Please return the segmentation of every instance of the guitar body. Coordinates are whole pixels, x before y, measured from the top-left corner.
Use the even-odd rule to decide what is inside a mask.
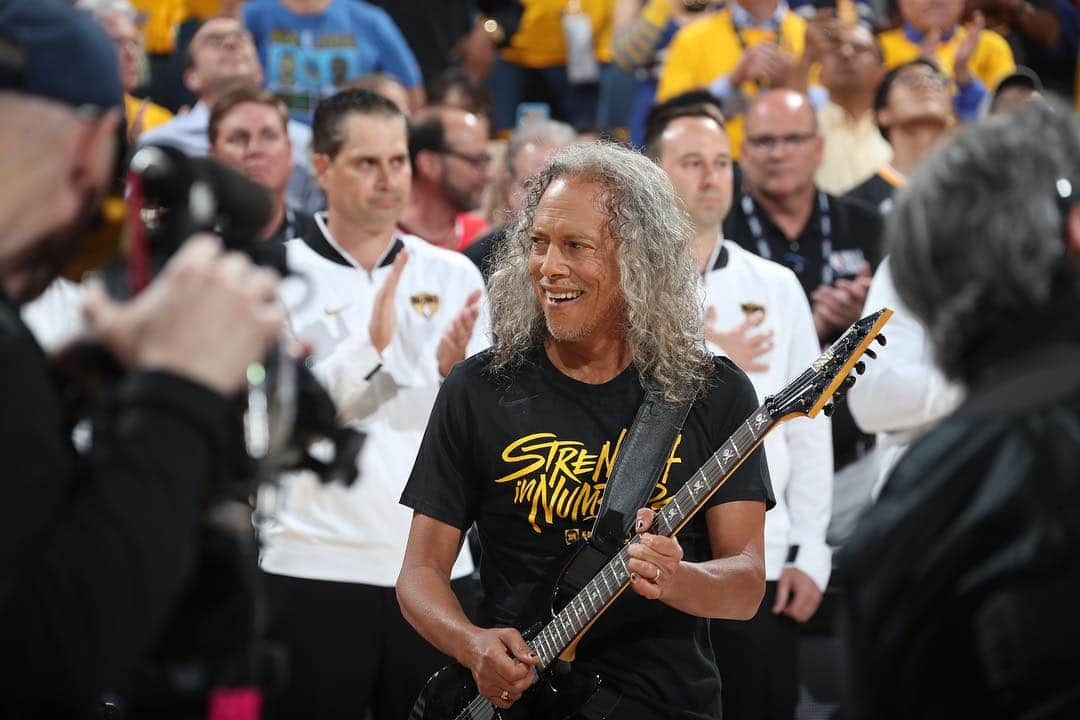
[[[431,677],[418,698],[408,720],[567,720],[579,712],[595,698],[606,706],[613,705],[618,696],[608,691],[598,676],[577,672],[568,664],[560,663],[553,672],[542,673],[539,680],[509,710],[500,710],[488,702],[477,702],[478,694],[470,669],[456,663],[439,670]],[[590,708],[586,715],[596,720],[606,717],[603,708]]]
[[[582,711],[590,720],[603,720],[620,696],[598,676],[575,671],[570,663],[557,662],[540,674],[539,679],[509,710],[499,710],[487,702],[477,703],[478,692],[469,669],[457,663],[444,667],[430,678],[410,714],[410,720],[486,720],[493,717],[502,720],[565,720]],[[570,550],[567,563],[555,585],[551,610],[552,617],[567,604],[573,597],[611,559],[587,542],[581,542]],[[527,643],[544,624],[536,623],[523,633]],[[470,704],[480,706],[470,710]]]

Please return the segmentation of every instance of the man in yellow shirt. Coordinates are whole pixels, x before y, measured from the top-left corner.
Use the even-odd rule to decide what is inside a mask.
[[[982,14],[978,12],[966,26],[960,23],[964,8],[964,0],[898,0],[903,26],[880,34],[879,39],[884,55],[886,68],[890,69],[922,56],[931,59],[962,88],[969,76],[980,81],[984,88],[994,88],[1002,78],[1014,71],[1015,65],[1012,51],[1005,39],[993,31],[985,29]]]
[[[673,38],[659,81],[657,92],[658,103],[689,90],[706,88],[722,102],[725,116],[730,119],[727,128],[733,152],[738,155],[743,135],[742,112],[749,99],[762,89],[788,87],[795,81],[795,66],[804,49],[806,22],[788,9],[787,4],[781,0],[731,0],[726,8],[686,26]]]

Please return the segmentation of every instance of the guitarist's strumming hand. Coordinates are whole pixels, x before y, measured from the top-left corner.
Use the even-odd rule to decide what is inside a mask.
[[[655,513],[646,507],[637,511],[636,529],[641,540],[628,546],[628,552],[631,558],[628,564],[631,574],[631,588],[640,595],[648,599],[656,600],[664,598],[666,590],[678,582],[683,550],[675,537],[661,536],[647,533],[655,520]]]
[[[472,637],[465,664],[471,671],[479,693],[501,709],[508,709],[536,679],[533,667],[539,660],[517,630],[510,628],[482,629]]]

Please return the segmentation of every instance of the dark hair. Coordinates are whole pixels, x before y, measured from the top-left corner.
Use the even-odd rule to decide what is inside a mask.
[[[267,106],[275,110],[281,122],[282,131],[287,133],[289,116],[288,109],[282,101],[270,92],[262,88],[247,86],[241,86],[227,92],[214,104],[210,113],[207,131],[211,146],[216,143],[220,122],[237,106],[246,103],[255,103]]]
[[[725,119],[716,102],[686,102],[685,95],[696,95],[700,93],[694,92],[675,97],[652,108],[646,120],[644,140],[642,151],[646,156],[654,160],[658,160],[662,151],[660,138],[670,124],[679,118],[706,118],[714,120],[721,128],[725,128]]]
[[[447,95],[455,88],[461,91],[466,97],[466,107],[461,108],[475,114],[491,115],[491,95],[486,85],[474,77],[471,73],[460,67],[450,67],[440,73],[430,80],[426,88],[427,101],[433,105],[445,104]]]
[[[399,108],[392,102],[383,96],[373,91],[365,89],[347,89],[339,92],[319,102],[315,110],[312,128],[312,148],[314,153],[326,155],[333,159],[340,150],[345,141],[342,125],[343,119],[351,114],[399,118],[403,124],[407,121]]]
[[[1080,298],[1080,261],[1066,250],[1066,216],[1079,197],[1063,203],[1059,195],[1061,187],[1080,188],[1080,120],[1071,108],[1059,102],[1031,104],[1009,117],[994,117],[975,125],[925,160],[899,195],[886,224],[885,240],[894,282],[902,300],[926,327],[940,365],[948,376],[971,381],[986,365],[1055,334],[1054,323],[1075,322],[1068,314]]]
[[[928,67],[937,73],[941,75],[941,68],[929,58],[921,57],[904,63],[893,68],[887,72],[879,83],[875,93],[873,108],[875,121],[881,135],[889,142],[889,129],[877,122],[878,113],[887,106],[889,93],[900,73],[910,67],[921,65]]]
[[[409,125],[408,142],[410,160],[414,174],[416,171],[416,159],[419,152],[425,150],[438,153],[446,150],[445,127],[440,113],[436,112],[419,121]]]

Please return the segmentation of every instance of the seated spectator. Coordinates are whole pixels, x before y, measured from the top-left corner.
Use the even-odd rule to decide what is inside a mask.
[[[251,36],[236,19],[219,17],[207,21],[200,26],[188,48],[184,80],[186,85],[199,100],[189,111],[141,136],[140,143],[172,146],[191,156],[204,156],[210,147],[207,132],[210,109],[221,95],[238,86],[260,87],[263,75]],[[287,190],[287,200],[292,207],[312,212],[322,207],[325,201],[311,169],[310,148],[311,132],[309,126],[290,120],[288,131],[293,150],[294,165]]]
[[[795,66],[803,52],[806,22],[780,0],[731,0],[726,8],[683,28],[672,40],[659,81],[656,100],[663,101],[689,90],[707,88],[722,102],[723,114],[728,119],[727,128],[735,158],[740,156],[743,137],[743,112],[749,99],[763,89],[790,87],[796,80]]]
[[[366,89],[377,93],[388,99],[396,105],[407,118],[411,117],[410,102],[411,104],[410,94],[406,87],[399,82],[394,76],[383,72],[373,72],[365,75],[352,82],[348,83],[341,89]]]
[[[244,23],[252,34],[259,57],[267,73],[266,88],[284,100],[294,120],[310,124],[317,101],[333,94],[360,76],[376,71],[388,72],[410,91],[410,107],[414,110],[423,104],[422,77],[415,57],[407,42],[385,10],[359,0],[279,0],[275,2],[249,2],[244,7]]]
[[[413,172],[411,197],[399,222],[402,231],[418,236],[437,246],[459,251],[469,246],[478,235],[488,228],[481,216],[473,214],[481,205],[486,188],[491,178],[491,159],[487,149],[489,126],[487,119],[457,108],[430,105],[419,113],[409,133],[409,149]]]
[[[887,73],[877,90],[874,102],[874,113],[881,136],[890,143],[893,157],[891,163],[883,163],[877,173],[851,191],[847,196],[878,208],[884,216],[892,207],[892,198],[896,188],[903,186],[913,171],[946,136],[955,123],[952,104],[949,97],[949,81],[930,60],[918,59],[897,67]]]
[[[169,110],[151,101],[149,97],[139,98],[132,94],[140,83],[140,57],[142,53],[140,34],[136,26],[137,15],[134,7],[126,0],[78,0],[76,7],[89,13],[103,28],[112,41],[118,60],[121,84],[124,92],[125,115],[129,140],[136,141],[143,131],[152,129],[170,120],[174,116]]]
[[[291,143],[287,133],[288,113],[283,103],[267,91],[251,87],[240,87],[224,95],[212,108],[208,126],[211,156],[243,173],[268,190],[273,207],[272,217],[256,239],[280,243],[305,235],[314,222],[310,215],[288,205],[285,198],[285,191],[293,165]]]
[[[998,34],[984,28],[985,22],[980,12],[976,13],[971,21],[964,25],[960,23],[964,8],[964,0],[898,0],[903,24],[898,28],[884,32],[879,37],[887,68],[892,68],[921,56],[930,59],[956,82],[958,91],[955,101],[957,117],[965,121],[974,120],[986,91],[1015,69],[1013,54],[1007,42]]]

